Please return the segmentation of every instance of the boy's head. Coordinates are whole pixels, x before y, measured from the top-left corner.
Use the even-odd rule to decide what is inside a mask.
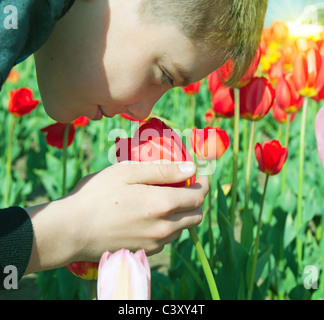
[[[146,118],[158,99],[173,86],[184,86],[202,79],[230,59],[234,60],[235,66],[229,85],[240,80],[253,58],[260,40],[268,0],[87,0],[77,0],[67,15],[60,20],[45,45],[35,54],[38,82],[45,109],[53,119],[63,122],[71,121],[83,114],[94,120],[100,119],[103,114],[110,117],[125,112],[137,119]]]
[[[234,69],[232,75],[227,84],[232,86],[239,81],[243,76],[247,68],[251,63],[260,42],[268,0],[142,0],[140,11],[141,15],[146,21],[151,22],[170,23],[176,25],[186,36],[197,44],[208,47],[217,54],[222,53],[219,62],[225,63],[227,60],[232,59],[234,63]]]

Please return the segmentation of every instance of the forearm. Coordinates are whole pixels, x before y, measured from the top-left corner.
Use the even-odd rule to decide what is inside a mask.
[[[25,208],[31,219],[33,225],[34,235],[34,239],[31,257],[25,273],[26,274],[34,272],[61,267],[66,265],[76,259],[80,245],[80,240],[76,241],[77,226],[78,224],[72,221],[74,215],[73,208],[76,206],[70,206],[68,197],[51,202],[31,207]]]

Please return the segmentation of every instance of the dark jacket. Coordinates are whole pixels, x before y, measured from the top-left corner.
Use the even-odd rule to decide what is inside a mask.
[[[39,49],[45,42],[53,30],[56,23],[68,10],[74,2],[74,0],[0,0],[0,90],[12,67]],[[0,290],[4,289],[4,280],[9,275],[4,272],[6,266],[11,265],[16,266],[18,273],[18,281],[23,276],[29,262],[32,250],[33,242],[33,229],[31,220],[26,211],[19,207],[12,207],[0,210]]]

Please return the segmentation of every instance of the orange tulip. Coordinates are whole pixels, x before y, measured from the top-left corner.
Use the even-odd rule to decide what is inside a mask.
[[[274,119],[278,122],[283,124],[287,123],[288,113],[283,110],[278,104],[276,101],[273,105],[272,110]],[[291,120],[289,121],[293,122],[295,120],[297,113],[292,113],[291,116]]]
[[[11,90],[9,94],[9,98],[8,111],[17,117],[21,117],[29,113],[34,110],[39,103],[39,101],[35,99],[33,99],[33,92],[28,88],[22,88],[15,90]]]
[[[285,22],[281,21],[274,21],[270,27],[270,31],[272,40],[278,42],[285,42],[288,38],[289,34],[289,30],[288,27]]]
[[[218,160],[226,151],[230,144],[229,138],[226,131],[219,128],[207,127],[203,129],[199,129],[193,128],[191,134],[191,145],[195,153],[200,159],[209,160]]]
[[[293,77],[293,73],[287,73],[279,79],[276,88],[276,99],[277,103],[285,112],[290,113],[295,113],[302,108],[303,103],[304,99],[297,91],[294,81]]]
[[[259,166],[259,170],[269,175],[275,175],[279,173],[287,159],[288,155],[288,148],[281,147],[280,141],[274,140],[272,141],[268,141],[263,144],[257,143],[255,147],[255,155]]]
[[[324,85],[324,57],[320,55],[320,50],[310,49],[303,53],[299,53],[295,61],[293,74],[294,76],[294,80],[297,90],[301,96],[309,97],[312,98],[318,95]]]
[[[247,120],[254,121],[258,121],[265,117],[269,112],[274,102],[275,94],[273,87],[267,79],[263,77],[255,77],[249,84],[244,87],[240,89],[240,111],[241,117]]]

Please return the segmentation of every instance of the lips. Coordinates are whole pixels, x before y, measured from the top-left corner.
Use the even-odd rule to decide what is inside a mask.
[[[91,118],[91,120],[98,121],[96,120],[101,120],[103,116],[103,113],[99,105],[97,108],[97,111],[94,117]]]

